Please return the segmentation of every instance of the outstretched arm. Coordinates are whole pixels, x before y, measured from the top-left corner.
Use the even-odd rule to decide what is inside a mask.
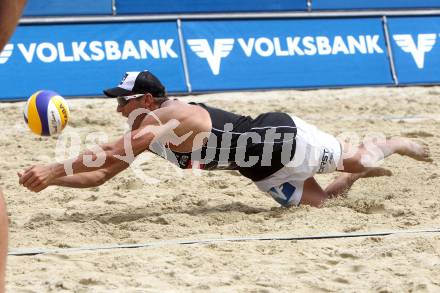
[[[67,176],[56,178],[51,181],[49,185],[53,185],[66,187],[79,188],[83,188],[96,187],[101,185],[122,171],[126,169],[129,165],[123,161],[119,161],[109,167],[89,172],[85,172]]]
[[[97,171],[82,173],[77,174],[53,179],[48,185],[52,185],[59,186],[77,188],[86,188],[99,186],[105,182],[105,174],[102,169]],[[24,173],[22,172],[18,172],[17,175],[21,178]],[[28,188],[32,191],[36,191],[30,188]]]
[[[100,169],[95,171],[89,172],[80,173],[72,175],[56,178],[51,181],[49,185],[61,186],[65,187],[78,188],[83,188],[96,187],[101,185],[128,167],[129,165],[121,161],[122,164],[105,169]]]
[[[32,191],[38,192],[44,189],[49,185],[58,183],[66,185],[75,185],[74,187],[90,182],[91,177],[84,175],[70,179],[63,179],[56,181],[59,178],[74,174],[79,174],[91,172],[97,172],[91,175],[100,177],[104,182],[129,166],[136,156],[148,149],[154,138],[162,136],[165,131],[169,130],[166,124],[161,126],[155,126],[149,125],[139,129],[127,133],[117,141],[111,144],[106,144],[104,148],[100,152],[87,151],[79,155],[77,158],[60,163],[42,166],[32,166],[19,175],[19,182]],[[97,160],[102,160],[102,164],[96,164]]]
[[[104,184],[108,180],[113,177],[120,172],[130,166],[122,161],[117,164],[112,165],[110,168],[104,169],[100,169],[95,171],[80,173],[72,175],[65,176],[57,178],[51,181],[49,185],[77,188],[84,188],[95,187]],[[111,145],[107,144],[100,145],[102,150],[107,151],[111,149]],[[94,153],[89,150],[84,151],[84,155],[90,155]],[[24,174],[24,170],[16,173],[21,178]]]
[[[49,185],[77,188],[84,188],[95,187],[103,184],[106,180],[105,172],[101,169],[102,170],[98,170],[90,172],[81,173],[73,175],[56,178],[51,181]]]

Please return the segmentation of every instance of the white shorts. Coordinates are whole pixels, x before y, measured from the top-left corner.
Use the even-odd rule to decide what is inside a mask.
[[[317,127],[307,123],[301,119],[295,116],[291,116],[297,128],[296,145],[295,155],[292,161],[273,174],[259,181],[254,182],[260,190],[267,192],[279,203],[284,206],[299,205],[303,193],[304,181],[312,177],[317,173],[329,173],[335,171],[338,167],[342,166],[342,148],[340,142],[333,136],[319,130]]]

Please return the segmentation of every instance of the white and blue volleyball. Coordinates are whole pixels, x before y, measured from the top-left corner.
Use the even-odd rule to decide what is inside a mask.
[[[46,90],[42,90],[33,94],[26,102],[24,110],[24,119],[31,131],[38,135],[45,136],[51,136],[60,133],[64,129],[68,122],[70,114],[67,103],[64,98],[54,91]]]

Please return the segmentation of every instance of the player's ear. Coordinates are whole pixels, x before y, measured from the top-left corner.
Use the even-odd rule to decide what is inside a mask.
[[[145,104],[148,106],[154,104],[154,100],[153,96],[150,93],[146,93],[143,98],[145,99]]]

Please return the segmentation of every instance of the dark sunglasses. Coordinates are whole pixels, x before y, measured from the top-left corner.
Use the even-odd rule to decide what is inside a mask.
[[[141,97],[145,95],[143,94],[136,94],[138,95],[124,96],[120,96],[116,97],[117,99],[118,105],[122,107],[126,105],[132,99],[140,98]]]

